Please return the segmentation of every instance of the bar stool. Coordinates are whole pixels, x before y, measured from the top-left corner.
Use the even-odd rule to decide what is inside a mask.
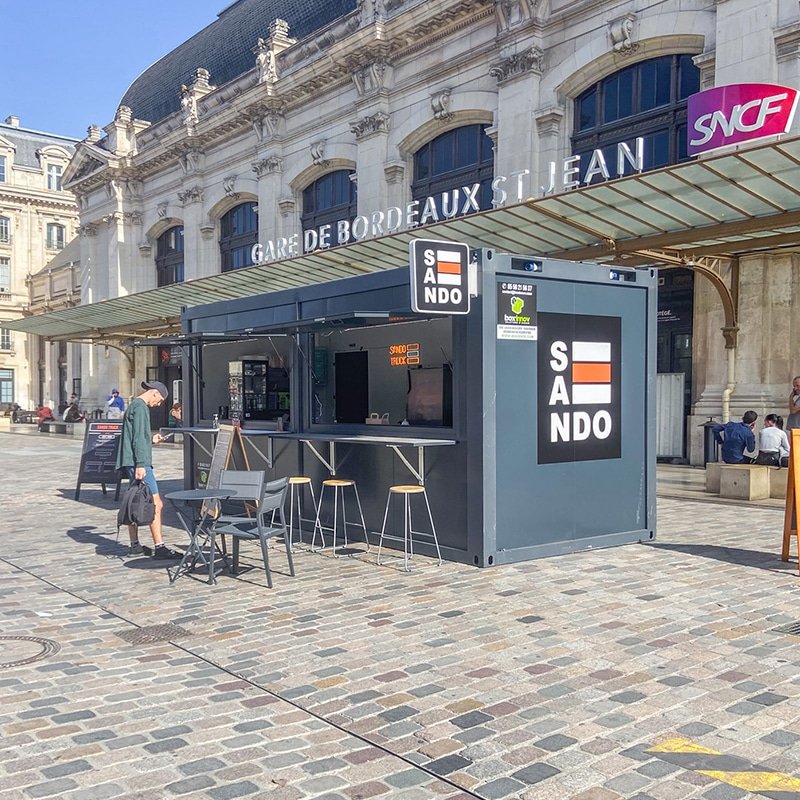
[[[377,564],[381,566],[381,550],[384,538],[400,541],[401,537],[385,533],[391,499],[395,495],[403,498],[404,504],[404,534],[402,538],[404,545],[404,571],[409,572],[409,559],[413,558],[413,535],[422,536],[432,538],[438,557],[438,567],[443,563],[431,511],[425,487],[420,485],[396,485],[389,488],[383,523],[380,536],[377,554]],[[424,497],[431,528],[432,534],[413,530],[411,518],[411,496],[420,494]]]
[[[343,549],[348,546],[347,533],[346,500],[345,490],[351,488],[356,501],[366,544],[366,551],[369,552],[370,547],[362,508],[355,480],[332,478],[323,481],[316,516],[311,545],[311,551],[318,552],[325,549],[324,535],[323,530],[327,529],[332,531],[332,548],[334,557],[339,557],[336,552],[336,538],[339,504],[341,499],[341,510],[343,533]],[[334,503],[332,527],[321,525],[320,516],[327,488],[333,489],[333,499]],[[321,547],[315,548],[317,529],[319,529],[321,540]]]
[[[289,527],[290,546],[293,552],[294,538],[293,517],[296,497],[298,512],[298,530],[299,534],[298,543],[302,543],[303,539],[301,501],[303,488],[307,486],[311,493],[312,503],[316,515],[317,504],[312,481],[310,477],[302,476],[295,476],[288,479],[289,487],[290,504]]]

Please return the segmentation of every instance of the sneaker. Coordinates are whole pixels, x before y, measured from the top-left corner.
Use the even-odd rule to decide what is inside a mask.
[[[144,551],[142,545],[138,542],[130,545],[128,549],[128,556],[135,556],[142,555]]]
[[[173,549],[165,545],[163,546],[158,546],[154,549],[152,557],[158,560],[178,560],[183,558],[184,553]]]

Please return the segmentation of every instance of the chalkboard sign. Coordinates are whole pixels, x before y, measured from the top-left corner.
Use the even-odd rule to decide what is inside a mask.
[[[117,453],[121,438],[123,425],[123,420],[104,420],[100,421],[87,421],[78,479],[75,492],[75,500],[78,500],[82,483],[101,483],[103,494],[107,493],[106,484],[116,484],[115,499],[119,499],[120,485],[120,478],[116,465]]]
[[[240,428],[236,426],[221,424],[217,430],[217,436],[210,466],[207,471],[207,479],[203,488],[215,489],[219,487],[221,472],[226,469],[236,469],[249,470],[249,465],[242,438]]]

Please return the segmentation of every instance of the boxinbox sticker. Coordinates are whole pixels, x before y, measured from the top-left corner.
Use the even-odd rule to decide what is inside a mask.
[[[536,288],[533,284],[503,281],[497,284],[497,339],[510,340],[524,340],[533,341],[537,339]]]
[[[617,317],[540,313],[538,317],[539,337],[537,370],[538,382],[538,464],[621,458],[621,319]]]
[[[411,306],[415,312],[441,314],[468,314],[470,310],[470,300],[468,274],[469,268],[469,245],[451,242],[417,239],[409,243],[410,269]]]

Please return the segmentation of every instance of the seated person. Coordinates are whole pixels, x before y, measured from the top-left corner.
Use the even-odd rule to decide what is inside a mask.
[[[183,426],[182,415],[182,408],[181,404],[176,402],[173,405],[170,410],[168,418],[168,427],[173,428],[179,428]]]
[[[771,466],[777,466],[788,467],[788,460],[790,447],[787,435],[780,426],[781,418],[774,414],[768,414],[764,420],[765,427],[759,432],[759,452],[755,463]]]
[[[84,416],[78,406],[77,401],[68,406],[64,413],[64,417],[63,418],[65,422],[79,422],[84,420]]]
[[[745,455],[745,451],[755,452],[756,448],[755,437],[753,432],[758,415],[754,410],[748,410],[743,416],[741,422],[730,421],[725,424],[717,424],[712,429],[715,441],[722,447],[722,461],[727,464],[749,464],[754,463],[754,458]]]
[[[43,405],[37,409],[38,432],[43,430],[43,423],[54,419],[53,413],[49,406]]]

